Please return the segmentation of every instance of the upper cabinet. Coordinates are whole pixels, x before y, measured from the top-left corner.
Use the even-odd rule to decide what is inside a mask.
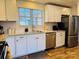
[[[6,20],[5,11],[5,0],[0,0],[0,21],[5,21]]]
[[[52,19],[56,22],[61,22],[61,16],[62,8],[57,6],[55,6],[54,9],[54,19]]]
[[[6,4],[5,2],[6,6],[6,19],[9,21],[17,21],[19,19],[18,16],[18,9],[16,4],[16,0],[6,0]]]
[[[71,13],[71,8],[62,7],[53,5],[46,5],[45,8],[45,22],[61,22],[61,15],[70,15]]]
[[[63,7],[62,10],[62,15],[70,15],[71,14],[71,10],[72,9],[68,8]]]
[[[0,21],[14,21],[18,20],[18,11],[16,3],[16,0],[0,0]]]
[[[61,22],[61,16],[62,8],[57,6],[50,5],[46,5],[45,8],[45,22]]]

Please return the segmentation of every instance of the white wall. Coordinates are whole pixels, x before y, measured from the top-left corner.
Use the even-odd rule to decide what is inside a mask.
[[[44,30],[47,30],[52,31],[52,27],[58,23],[45,23]]]
[[[0,26],[1,24],[4,28],[5,34],[9,34],[7,32],[8,29],[15,29],[15,34],[20,34],[25,33],[25,28],[28,28],[30,33],[32,31],[32,27],[30,25],[29,27],[25,26],[21,26],[16,22],[0,22]]]
[[[44,11],[44,5],[39,3],[31,2],[20,1],[17,3],[18,7],[21,7],[33,9],[39,9]],[[31,28],[33,27],[31,26],[28,27],[30,31],[35,30],[43,30],[44,28],[44,26],[39,26]],[[22,27],[21,26],[21,28],[22,28]]]
[[[24,1],[20,1],[17,3],[18,7],[30,8],[33,9],[39,9],[44,10],[44,5],[39,3],[31,2],[24,2],[26,1],[22,2]]]
[[[32,26],[28,26],[28,28],[27,26],[23,26],[19,25],[19,20],[16,22],[0,22],[0,26],[1,24],[4,28],[5,33],[6,32],[8,28],[15,28],[16,31],[15,32],[19,34],[24,33],[25,29],[26,28],[30,29],[29,30],[30,33],[32,30]],[[44,10],[44,5],[36,3],[30,2],[21,2],[23,1],[17,3],[18,7],[22,7],[26,8],[37,9]],[[35,27],[33,28],[38,30],[40,29],[41,30],[45,27],[43,26],[38,26],[40,27]]]
[[[0,25],[2,25],[4,29],[5,33],[7,33],[7,29],[12,28],[16,28],[16,22],[0,22]]]

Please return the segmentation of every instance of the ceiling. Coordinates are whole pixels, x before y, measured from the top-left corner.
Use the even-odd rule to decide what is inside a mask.
[[[78,0],[20,0],[23,1],[29,1],[41,3],[52,3],[57,4],[64,5],[72,7],[73,5],[77,4]]]

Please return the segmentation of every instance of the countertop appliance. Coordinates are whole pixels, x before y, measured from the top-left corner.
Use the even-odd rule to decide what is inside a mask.
[[[69,48],[74,47],[78,45],[78,24],[79,16],[72,16],[66,15],[62,15],[61,20],[65,25],[66,31],[65,46],[67,47],[71,47]]]
[[[55,44],[56,36],[56,32],[47,32],[46,35],[46,49],[55,48]]]
[[[58,30],[58,26],[56,25],[54,25],[53,28],[53,30]]]
[[[58,30],[65,30],[65,24],[62,22],[58,22]]]
[[[53,30],[65,30],[65,26],[63,22],[58,22],[56,26],[55,24],[53,27]]]
[[[28,28],[25,28],[25,32],[28,32]]]
[[[0,35],[3,34],[4,34],[3,26],[0,25]]]

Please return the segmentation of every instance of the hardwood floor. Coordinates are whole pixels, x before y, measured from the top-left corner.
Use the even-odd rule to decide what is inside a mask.
[[[79,59],[79,44],[77,47],[71,48],[65,48],[65,47],[54,49],[47,51],[36,53],[30,55],[17,58],[15,59]]]

